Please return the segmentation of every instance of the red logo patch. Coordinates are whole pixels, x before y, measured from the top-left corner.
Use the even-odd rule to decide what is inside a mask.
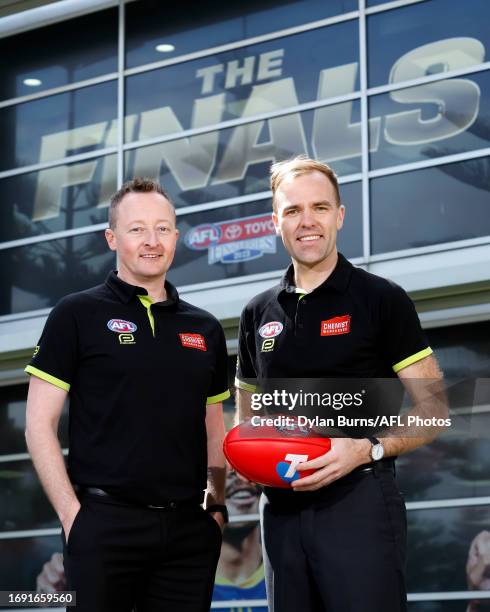
[[[201,334],[191,333],[179,333],[180,338],[183,346],[188,348],[192,348],[204,351],[207,351],[206,342],[205,344],[205,339]]]
[[[321,321],[321,336],[328,336],[346,334],[350,332],[351,315],[344,315],[342,316],[338,316],[327,320]]]

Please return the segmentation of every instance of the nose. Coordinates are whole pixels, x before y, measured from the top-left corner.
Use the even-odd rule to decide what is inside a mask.
[[[300,219],[302,228],[303,227],[310,227],[314,226],[316,222],[313,214],[308,210],[304,210],[301,215],[301,219]]]
[[[149,229],[145,232],[145,245],[150,247],[154,247],[158,245],[158,238],[157,233],[155,230]]]

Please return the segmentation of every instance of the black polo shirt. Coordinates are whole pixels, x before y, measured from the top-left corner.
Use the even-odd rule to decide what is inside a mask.
[[[251,379],[344,377],[361,378],[393,378],[399,370],[431,354],[413,304],[403,289],[394,283],[355,267],[339,253],[337,266],[327,280],[308,294],[294,286],[294,267],[290,266],[280,284],[256,296],[243,310],[240,323],[237,377],[237,386],[250,391],[255,390]]]
[[[167,281],[165,285],[168,300],[153,304],[145,289],[127,284],[112,271],[104,284],[66,297],[51,311],[35,353],[26,371],[70,392],[68,473],[72,482],[80,485],[100,487],[124,499],[152,504],[202,495],[207,480],[206,405],[220,402],[229,396],[227,374],[227,354],[224,334],[220,323],[211,314],[179,299],[176,289]]]

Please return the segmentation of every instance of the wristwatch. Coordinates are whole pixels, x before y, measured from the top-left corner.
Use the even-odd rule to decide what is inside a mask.
[[[226,525],[229,521],[229,516],[228,511],[226,505],[218,504],[214,504],[207,507],[206,508],[206,512],[210,513],[215,512],[219,512],[223,515],[224,522]]]
[[[372,444],[370,452],[371,461],[375,462],[380,461],[384,456],[384,447],[382,443],[375,437],[368,437],[368,439]]]

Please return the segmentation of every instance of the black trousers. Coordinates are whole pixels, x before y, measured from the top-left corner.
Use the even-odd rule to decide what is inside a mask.
[[[65,572],[67,581],[67,589],[77,591],[77,606],[66,609],[84,612],[150,612],[204,612],[209,610],[216,568],[221,547],[221,531],[215,520],[198,505],[174,510],[163,510],[119,504],[86,493],[81,500],[81,509],[76,517],[66,543],[63,534]]]
[[[404,502],[395,481],[393,469],[383,471],[352,474],[323,488],[315,494],[297,493],[286,491],[287,495],[269,493],[262,498],[261,511],[265,568],[270,612],[391,612],[406,612],[405,566],[406,548],[406,514]]]

